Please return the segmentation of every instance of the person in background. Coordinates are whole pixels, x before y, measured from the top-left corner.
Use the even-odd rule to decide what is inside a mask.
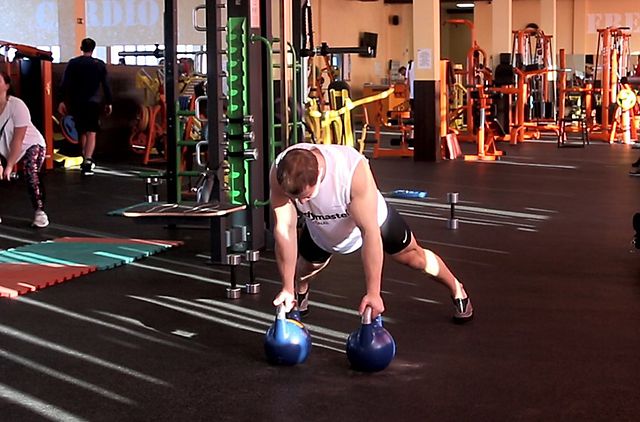
[[[413,109],[414,93],[415,70],[413,60],[408,61],[408,67],[406,73],[406,77],[407,83],[409,90],[409,96],[412,109]]]
[[[398,72],[399,76],[398,81],[405,84],[407,83],[407,71],[405,66],[402,66],[398,68]]]
[[[291,310],[296,303],[302,316],[308,311],[309,281],[328,264],[332,254],[348,254],[360,249],[364,271],[365,292],[358,309],[361,314],[370,306],[373,318],[385,310],[381,294],[382,270],[385,251],[395,261],[425,274],[446,287],[453,301],[455,322],[466,322],[473,318],[473,307],[465,289],[439,256],[430,250],[422,248],[400,214],[387,204],[378,189],[366,158],[351,146],[300,143],[287,148],[276,159],[270,175],[270,203],[274,213],[274,232],[276,260],[283,287],[273,301],[274,306],[284,305],[286,311]],[[305,223],[299,238],[297,234],[297,217],[300,213]]]
[[[58,110],[61,115],[70,114],[74,118],[76,129],[79,134],[82,147],[83,161],[81,165],[82,176],[91,176],[95,167],[93,156],[96,143],[96,134],[99,129],[99,119],[103,110],[108,116],[112,112],[112,96],[110,87],[108,82],[106,65],[103,61],[92,56],[96,45],[95,41],[90,38],[84,38],[81,43],[82,55],[74,58],[69,61],[63,75],[61,85],[62,101],[59,105]],[[99,92],[102,86],[103,95]]]
[[[635,67],[633,76],[640,77],[640,55],[638,56],[637,57],[637,62]]]
[[[11,80],[8,74],[0,71],[0,181],[10,181],[14,179],[13,169],[16,164],[21,163],[24,176],[26,181],[34,212],[33,227],[43,228],[49,225],[49,219],[44,210],[44,204],[45,196],[43,184],[40,175],[40,171],[44,162],[46,153],[46,143],[44,138],[31,121],[31,115],[26,105],[21,99],[10,94],[10,88]]]

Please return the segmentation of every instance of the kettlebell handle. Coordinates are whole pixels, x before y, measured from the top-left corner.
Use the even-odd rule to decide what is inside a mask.
[[[364,313],[362,315],[362,320],[361,320],[363,325],[368,325],[372,323],[372,308],[369,306],[368,305],[365,309]]]
[[[281,304],[277,306],[276,311],[277,319],[281,319],[282,320],[286,319],[286,313],[284,304]]]

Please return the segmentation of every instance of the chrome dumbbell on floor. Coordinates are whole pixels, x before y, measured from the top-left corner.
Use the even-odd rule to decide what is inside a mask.
[[[151,176],[153,177],[145,177],[146,198],[147,203],[158,202],[159,200],[158,188],[160,184],[160,179],[157,177]]]
[[[245,252],[245,259],[248,263],[249,267],[249,281],[245,285],[245,292],[248,294],[256,294],[260,293],[260,283],[256,282],[255,271],[255,264],[259,259],[261,253],[257,250],[249,250]]]
[[[458,192],[448,192],[447,195],[447,203],[450,204],[450,217],[447,221],[447,228],[453,230],[458,229],[458,220],[455,216],[455,206],[458,202],[458,198],[459,194]]]
[[[230,268],[230,286],[226,288],[226,297],[229,299],[239,299],[241,295],[241,288],[237,287],[238,270],[240,266],[242,258],[241,254],[229,254],[226,258],[227,264]]]
[[[230,269],[230,285],[226,290],[226,297],[229,299],[236,299],[240,298],[242,289],[237,285],[239,277],[238,273],[242,260],[242,254],[229,254],[226,258],[226,262]],[[249,279],[245,284],[244,289],[247,294],[256,294],[260,293],[260,283],[256,282],[255,269],[255,263],[259,260],[260,254],[258,250],[250,250],[245,252],[244,258],[248,262],[249,272]]]

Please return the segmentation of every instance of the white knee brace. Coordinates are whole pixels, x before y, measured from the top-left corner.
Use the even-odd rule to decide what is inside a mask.
[[[426,273],[432,276],[438,276],[440,269],[439,264],[437,258],[435,254],[429,250],[423,249],[425,256],[425,263],[426,261],[425,270]]]

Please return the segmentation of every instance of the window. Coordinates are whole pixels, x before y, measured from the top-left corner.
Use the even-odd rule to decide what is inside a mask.
[[[157,49],[164,51],[164,45],[160,44],[147,44],[143,45],[116,45],[109,47],[110,51],[110,64],[121,64],[147,66],[157,66],[162,64],[163,58],[152,55],[140,55],[120,56],[119,53],[124,52],[153,52]],[[206,55],[203,56],[204,46],[198,45],[176,45],[177,59],[184,58],[190,58],[197,62],[196,73],[202,70],[206,74]],[[105,58],[106,56],[106,48],[105,50]]]
[[[96,46],[95,50],[94,51],[93,56],[105,62],[107,62],[107,47],[103,46]]]
[[[52,52],[53,63],[60,63],[60,46],[37,46],[35,47],[41,50],[48,51]]]

